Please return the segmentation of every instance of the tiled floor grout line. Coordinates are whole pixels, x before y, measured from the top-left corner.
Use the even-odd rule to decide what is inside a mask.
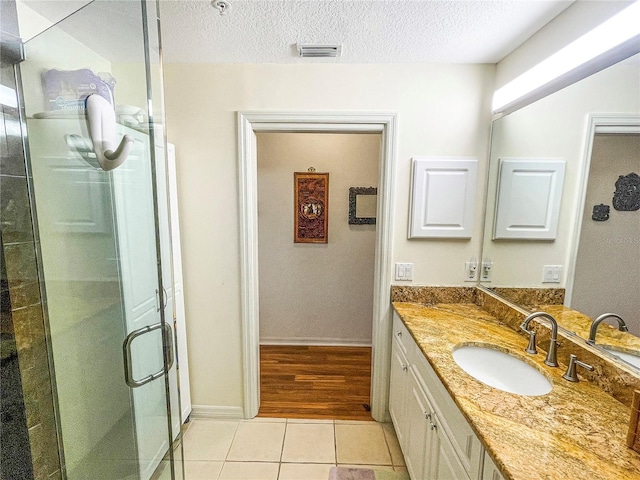
[[[334,456],[335,464],[337,467],[338,462],[337,443],[337,438],[336,423],[334,419],[332,422],[333,427],[334,447]]]
[[[233,443],[236,438],[237,433],[241,423],[241,421],[237,421],[236,424],[234,432],[226,452],[223,460],[223,464],[225,463],[224,462],[228,461],[228,457],[232,447]]]
[[[285,419],[285,427],[282,439],[282,443],[280,453],[278,468],[278,473],[276,478],[279,479],[281,474],[282,468],[284,449],[284,445],[285,447],[287,433],[289,425],[288,419]]]

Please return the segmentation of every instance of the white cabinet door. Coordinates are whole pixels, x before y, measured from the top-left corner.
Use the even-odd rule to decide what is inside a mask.
[[[556,236],[561,200],[565,168],[566,162],[562,159],[536,159],[500,158],[499,179],[496,206],[493,239],[554,240]]]
[[[392,343],[392,356],[390,376],[389,409],[392,420],[401,447],[405,453],[407,446],[406,435],[408,427],[406,410],[409,380],[408,362],[401,348],[395,339]]]
[[[408,434],[407,440],[408,446],[405,457],[405,462],[412,479],[422,479],[427,478],[427,469],[430,462],[429,455],[429,449],[431,434],[430,426],[432,413],[433,410],[421,385],[421,381],[418,379],[416,370],[410,367],[409,392],[407,404]]]
[[[464,466],[461,462],[453,446],[444,432],[441,427],[441,423],[435,414],[434,416],[434,427],[432,434],[430,457],[429,474],[420,478],[439,480],[469,480],[470,478]]]
[[[431,237],[448,238],[470,238],[472,234],[477,172],[477,160],[469,158],[439,158],[413,157],[412,162],[412,179],[409,232],[409,238]]]

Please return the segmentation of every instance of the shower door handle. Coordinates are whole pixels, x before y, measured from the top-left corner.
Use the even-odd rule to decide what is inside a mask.
[[[171,325],[167,323],[159,323],[152,325],[143,327],[133,331],[126,337],[123,343],[123,351],[125,378],[126,384],[132,388],[137,388],[161,377],[170,370],[173,365],[175,358],[173,344],[173,335]],[[164,364],[162,369],[139,380],[133,379],[133,369],[131,351],[131,345],[136,338],[159,329],[163,329],[163,356]]]

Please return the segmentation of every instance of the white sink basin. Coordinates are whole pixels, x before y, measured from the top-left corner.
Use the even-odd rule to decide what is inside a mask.
[[[478,380],[492,387],[511,393],[528,396],[537,396],[549,393],[552,388],[551,382],[539,371],[524,361],[512,355],[489,347],[467,345],[454,349],[453,354],[454,361],[467,373]]]
[[[640,369],[640,356],[635,355],[617,350],[616,348],[611,346],[605,345],[598,345],[606,350],[613,355],[616,356],[625,362],[635,367],[636,368]]]

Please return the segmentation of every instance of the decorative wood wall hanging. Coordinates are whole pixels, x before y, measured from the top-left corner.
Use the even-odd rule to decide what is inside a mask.
[[[309,172],[294,172],[294,179],[294,243],[328,243],[328,213],[329,173],[316,173],[310,167]]]
[[[635,211],[640,209],[640,176],[635,173],[631,173],[625,176],[620,175],[615,184],[616,188],[613,199],[613,205],[616,210],[623,211]]]
[[[349,224],[353,225],[376,224],[377,191],[377,187],[349,187]]]

